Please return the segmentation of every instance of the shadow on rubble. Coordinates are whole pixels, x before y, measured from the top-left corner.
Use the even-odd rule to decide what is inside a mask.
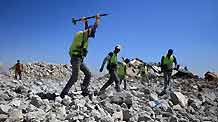
[[[55,100],[55,98],[59,95],[57,95],[54,93],[45,93],[41,92],[36,94],[37,95],[42,99]]]
[[[123,93],[119,94],[117,94],[108,98],[110,98],[110,103],[113,104],[113,103],[121,106],[124,102],[130,110],[131,106],[132,106],[132,98],[129,94]]]

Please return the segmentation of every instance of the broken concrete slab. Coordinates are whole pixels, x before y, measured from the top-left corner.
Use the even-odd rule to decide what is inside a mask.
[[[5,105],[1,104],[0,107],[0,114],[8,114],[10,109],[12,108],[8,105]]]
[[[203,78],[209,81],[218,81],[218,73],[216,72],[209,72],[209,71],[205,73],[204,76],[206,78]]]
[[[180,92],[170,92],[170,99],[173,103],[175,105],[179,104],[183,107],[186,107],[188,102],[188,100],[185,95],[184,95]]]

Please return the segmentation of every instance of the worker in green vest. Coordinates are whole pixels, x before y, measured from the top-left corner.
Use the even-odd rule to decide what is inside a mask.
[[[117,55],[120,51],[120,47],[121,49],[120,45],[117,45],[114,49],[114,51],[109,53],[107,57],[104,60],[101,66],[100,71],[101,72],[103,71],[104,67],[104,66],[106,63],[107,61],[107,70],[109,71],[110,77],[109,79],[103,86],[100,90],[99,94],[103,93],[109,85],[110,86],[115,80],[115,89],[119,92],[121,91],[120,86],[120,80],[117,74],[118,61],[117,60]]]
[[[91,77],[91,73],[87,67],[83,62],[83,61],[86,56],[88,52],[88,39],[90,38],[94,38],[95,36],[95,32],[99,24],[100,20],[100,16],[98,13],[96,16],[96,21],[94,25],[92,26],[88,26],[88,21],[83,17],[82,21],[85,23],[85,30],[77,32],[71,45],[69,50],[69,54],[71,58],[72,72],[72,74],[69,80],[62,91],[60,95],[63,99],[65,95],[67,95],[70,89],[78,79],[79,71],[81,70],[85,75],[85,77],[82,84],[81,85],[82,95],[85,96],[89,95],[88,87],[90,82]]]
[[[123,81],[124,83],[124,90],[127,90],[127,85],[126,76],[127,72],[126,74],[127,66],[129,64],[130,60],[127,58],[121,62],[118,62],[117,74],[120,79],[120,86]]]
[[[136,74],[139,75],[140,73],[141,78],[141,82],[144,86],[147,81],[149,86],[150,84],[148,76],[148,68],[146,64],[147,63],[144,63],[140,65],[139,68],[139,72]]]
[[[161,63],[161,71],[163,72],[164,76],[164,92],[166,92],[167,87],[170,86],[171,82],[171,78],[172,72],[174,68],[173,69],[173,64],[175,64],[175,69],[178,69],[176,57],[173,55],[173,50],[171,49],[169,49],[167,54],[164,56],[162,56]],[[168,89],[171,90],[171,88]]]

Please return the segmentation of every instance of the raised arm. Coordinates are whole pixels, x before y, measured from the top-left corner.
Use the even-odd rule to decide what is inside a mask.
[[[97,14],[96,16],[96,20],[94,24],[94,29],[98,29],[97,28],[100,22],[100,14]]]
[[[81,18],[83,23],[84,23],[85,27],[85,30],[88,29],[89,24],[88,26],[88,21],[89,20],[85,19],[85,17],[83,17]]]
[[[103,71],[104,67],[104,66],[109,59],[111,58],[111,54],[109,52],[108,56],[105,57],[101,66],[100,71],[101,73]]]

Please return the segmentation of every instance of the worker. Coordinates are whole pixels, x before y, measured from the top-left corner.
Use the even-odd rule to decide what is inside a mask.
[[[127,85],[126,76],[127,72],[126,74],[127,66],[129,64],[130,60],[127,58],[121,62],[118,62],[117,74],[120,79],[120,86],[123,81],[124,83],[124,90],[127,90]]]
[[[117,74],[117,65],[118,67],[117,55],[120,51],[120,47],[121,49],[120,45],[116,45],[118,46],[115,46],[114,51],[109,53],[107,57],[106,56],[101,66],[100,71],[101,72],[103,71],[105,63],[107,62],[107,70],[109,71],[110,77],[109,79],[103,86],[100,90],[99,93],[100,94],[104,93],[107,87],[110,86],[115,80],[115,88],[117,92],[120,92],[121,91],[120,86],[120,80]]]
[[[171,78],[173,69],[178,69],[177,61],[175,56],[173,54],[173,50],[171,49],[169,49],[167,54],[164,56],[162,56],[161,63],[161,71],[163,72],[164,76],[164,89],[163,93],[165,93],[168,86],[172,86],[170,85],[171,83]],[[173,68],[173,62],[175,65],[174,64],[175,68]],[[171,90],[171,88],[168,89]]]
[[[23,64],[20,63],[20,60],[17,60],[17,63],[12,67],[9,69],[15,69],[15,77],[14,77],[17,81],[18,77],[17,79],[18,75],[19,75],[19,80],[22,80]]]
[[[82,95],[85,96],[89,95],[88,87],[90,82],[91,77],[91,73],[90,71],[84,63],[83,61],[86,56],[87,56],[88,50],[88,43],[89,38],[93,38],[95,37],[95,33],[100,21],[100,16],[98,13],[96,16],[96,21],[94,25],[92,26],[88,26],[88,21],[83,16],[82,20],[85,24],[85,30],[77,32],[72,43],[70,47],[69,54],[71,58],[70,63],[71,61],[72,69],[72,74],[69,80],[62,91],[60,95],[63,99],[65,95],[67,95],[70,89],[75,83],[78,79],[79,71],[81,70],[85,75],[85,77],[82,84],[81,85]]]
[[[147,63],[144,63],[140,65],[139,68],[139,72],[136,74],[139,75],[140,73],[141,78],[141,82],[144,86],[147,81],[148,85],[150,85],[150,84],[148,76],[148,68],[146,64]]]

